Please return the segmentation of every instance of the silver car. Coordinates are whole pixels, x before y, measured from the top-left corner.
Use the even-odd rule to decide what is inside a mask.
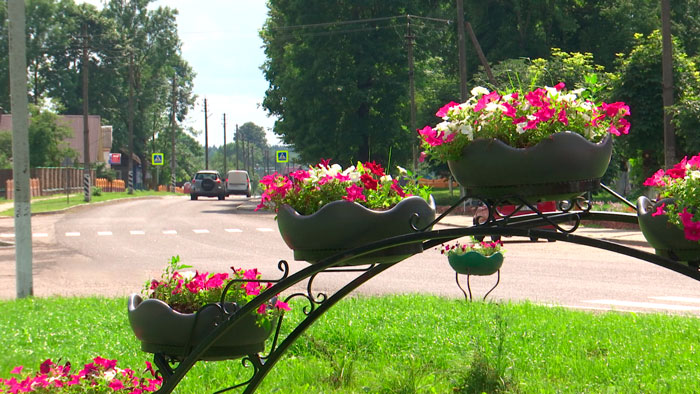
[[[251,197],[251,187],[250,178],[247,171],[241,170],[232,170],[227,173],[226,186],[226,195],[228,196],[232,194],[243,195],[247,197]]]
[[[190,192],[191,200],[197,200],[199,196],[214,197],[218,197],[219,200],[224,200],[226,196],[225,183],[218,171],[212,170],[203,170],[196,173],[191,183]]]

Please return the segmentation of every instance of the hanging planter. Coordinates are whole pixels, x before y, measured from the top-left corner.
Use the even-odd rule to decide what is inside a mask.
[[[448,261],[450,265],[457,273],[465,275],[471,275],[486,276],[494,274],[501,268],[504,258],[503,254],[499,252],[489,256],[485,256],[475,251],[470,251],[462,255],[448,255]]]
[[[472,97],[462,104],[451,102],[439,109],[436,115],[443,120],[434,127],[427,126],[418,131],[423,143],[423,158],[428,157],[439,162],[447,162],[453,176],[466,190],[467,195],[483,199],[496,200],[501,203],[520,198],[532,202],[555,200],[569,200],[599,188],[601,178],[607,169],[612,153],[612,135],[620,136],[629,132],[630,125],[626,118],[630,113],[629,107],[622,102],[596,104],[587,99],[581,90],[566,91],[563,82],[551,87],[545,86],[529,91],[518,90],[494,91],[478,86],[471,90]]]
[[[381,211],[369,209],[357,203],[342,200],[329,203],[311,215],[301,215],[288,205],[280,207],[277,218],[279,230],[284,241],[294,252],[294,259],[314,263],[341,252],[391,237],[414,233],[427,226],[435,219],[435,206],[432,197],[430,205],[422,198],[415,196],[404,199],[390,209]],[[418,242],[388,248],[343,262],[343,265],[353,265],[379,263],[393,263],[404,259],[414,254],[422,252],[422,243]]]
[[[700,242],[687,240],[683,231],[673,223],[669,222],[667,214],[655,214],[663,204],[674,204],[674,199],[662,199],[655,203],[644,196],[640,196],[637,202],[638,222],[643,235],[647,241],[655,250],[656,254],[678,261],[693,262],[700,262]]]
[[[166,303],[157,299],[143,299],[139,294],[134,294],[129,297],[128,304],[128,316],[132,330],[141,343],[141,350],[152,353],[163,354],[175,359],[182,359],[188,355],[192,349],[200,343],[220,324],[224,322],[227,315],[223,311],[224,306],[220,303],[206,305],[196,313],[181,313],[174,310]],[[256,316],[249,314],[243,318],[220,339],[211,346],[203,356],[201,360],[213,360],[234,359],[263,351],[265,342],[272,332],[272,327],[264,328],[258,325],[256,321]],[[240,308],[235,303],[228,303],[225,306],[230,313]]]
[[[464,147],[460,158],[456,160],[449,160],[448,165],[453,176],[465,188],[467,195],[493,199],[501,199],[511,196],[520,196],[534,201],[567,200],[599,188],[601,179],[609,164],[612,152],[612,140],[608,135],[600,143],[592,143],[577,133],[561,132],[552,135],[530,148],[514,148],[496,139],[479,139]]]

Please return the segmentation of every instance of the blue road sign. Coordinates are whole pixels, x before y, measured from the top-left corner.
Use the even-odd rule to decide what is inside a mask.
[[[281,163],[287,163],[289,160],[289,156],[288,151],[276,151],[276,162]]]
[[[164,154],[162,153],[153,153],[152,156],[152,165],[163,165],[164,163]]]

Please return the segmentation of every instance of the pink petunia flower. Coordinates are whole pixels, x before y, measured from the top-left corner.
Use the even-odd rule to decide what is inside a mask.
[[[666,182],[665,184],[663,177],[664,178],[665,171],[663,169],[659,169],[656,173],[644,181],[643,185],[646,186],[657,187],[661,187],[666,186]]]
[[[348,201],[353,202],[357,200],[366,201],[366,197],[364,196],[362,187],[356,185],[352,185],[346,188],[347,195],[342,198]]]
[[[287,311],[289,311],[291,310],[288,304],[289,303],[283,302],[278,299],[275,304],[275,308]]]
[[[447,116],[448,112],[451,108],[459,105],[460,104],[453,101],[452,101],[440,108],[435,115],[438,117],[442,118],[446,116]]]
[[[564,89],[565,88],[565,84],[562,82],[560,82],[553,87],[558,91],[560,91]]]
[[[666,205],[667,204],[663,203],[661,205],[657,207],[655,212],[653,214],[652,212],[652,217],[660,216],[665,214],[665,213],[664,209]]]
[[[485,108],[487,104],[488,104],[495,101],[500,100],[501,96],[498,92],[494,91],[495,92],[492,92],[482,96],[478,101],[474,108],[474,112],[478,112]]]
[[[700,221],[698,222],[693,221],[693,214],[687,211],[687,208],[684,208],[682,212],[678,214],[680,217],[684,228],[684,232],[685,238],[691,241],[700,241]]]

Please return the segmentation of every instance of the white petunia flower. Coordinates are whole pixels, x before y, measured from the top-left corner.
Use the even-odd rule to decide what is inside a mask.
[[[477,96],[487,94],[491,93],[489,91],[489,90],[484,87],[480,86],[475,86],[471,91],[471,95],[473,96]]]
[[[407,174],[407,170],[404,168],[400,166],[396,166],[399,172],[399,174],[403,175]]]
[[[187,281],[191,280],[195,277],[196,273],[192,271],[181,271],[180,274],[186,282]]]
[[[381,176],[380,179],[381,183],[390,182],[392,181],[392,179],[391,175],[383,175],[385,176]]]

